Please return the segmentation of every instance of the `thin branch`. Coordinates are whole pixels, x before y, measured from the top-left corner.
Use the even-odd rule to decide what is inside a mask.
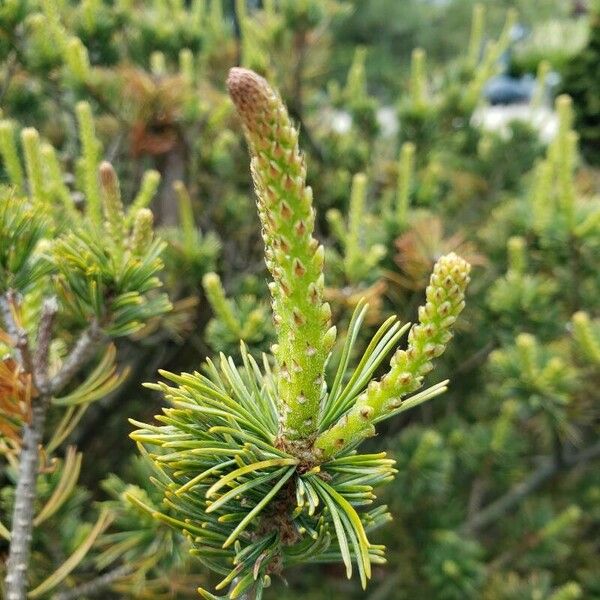
[[[309,147],[318,162],[325,162],[325,153],[322,147],[316,140],[306,122],[303,118],[301,114],[297,109],[294,104],[290,103],[288,109],[292,117],[298,125],[299,131],[307,147]]]
[[[478,350],[458,365],[454,372],[454,376],[467,373],[474,369],[484,362],[488,356],[494,349],[497,345],[495,341],[489,341],[486,345]]]
[[[86,93],[96,101],[100,108],[113,117],[120,123],[118,124],[127,130],[130,128],[130,124],[124,116],[110,104],[110,101],[94,86],[86,82],[85,87]]]
[[[478,476],[473,481],[469,497],[467,509],[468,519],[472,519],[480,511],[481,503],[487,487],[486,481],[484,477]]]
[[[59,372],[53,377],[49,383],[49,390],[53,396],[61,391],[71,380],[75,375],[86,363],[91,357],[96,350],[99,343],[104,338],[104,334],[101,329],[98,321],[94,320],[90,325],[80,336],[70,353],[65,360]]]
[[[91,597],[99,594],[104,591],[108,587],[117,581],[131,574],[133,568],[129,565],[122,565],[104,574],[99,576],[88,582],[80,585],[71,590],[59,593],[53,596],[52,600],[79,600],[84,597]]]
[[[576,464],[580,464],[585,463],[600,457],[600,440],[594,444],[583,450],[571,457],[567,457],[565,460],[567,466],[575,466]]]
[[[319,162],[323,162],[325,157],[323,149],[315,139],[307,125],[304,118],[303,77],[306,55],[306,32],[302,31],[296,34],[294,40],[294,53],[296,57],[296,63],[293,70],[292,91],[288,106],[291,116],[297,121],[301,135],[306,144],[311,150]]]
[[[17,301],[17,293],[13,290],[8,290],[0,299],[0,309],[7,333],[13,338],[17,354],[17,358],[21,367],[26,373],[33,374],[33,365],[30,352],[27,332],[18,322],[16,317]]]
[[[40,396],[32,408],[31,422],[25,425],[23,431],[22,447],[19,459],[18,481],[16,487],[11,529],[11,540],[8,559],[6,565],[6,600],[25,600],[28,578],[28,568],[31,549],[36,485],[39,463],[39,448],[42,442],[48,404],[47,397]]]
[[[232,14],[233,18],[234,34],[236,45],[236,66],[242,66],[241,62],[242,60],[242,41],[240,21],[240,17],[238,13],[238,8],[235,2],[234,4]]]
[[[34,376],[37,389],[43,394],[47,389],[49,351],[52,335],[55,316],[58,311],[58,304],[56,298],[52,297],[44,300],[38,330],[36,342],[36,347],[33,359]]]
[[[397,572],[393,574],[391,573],[386,575],[381,582],[368,597],[368,600],[385,600],[393,596],[391,596],[401,580],[401,575]]]
[[[0,103],[2,103],[9,88],[12,79],[17,70],[18,62],[16,49],[13,49],[9,54],[8,58],[5,61],[5,65],[6,75],[2,84],[0,88]]]
[[[42,442],[48,404],[48,397],[42,392],[35,400],[32,407],[31,421],[24,426],[21,451],[19,459],[18,476],[11,526],[11,540],[6,568],[6,600],[24,600],[26,596],[28,566],[30,557],[36,487],[39,463],[39,448]],[[18,321],[16,292],[9,290],[0,300],[0,308],[7,331],[14,340],[18,359],[22,369],[33,376],[37,388],[38,384],[37,377],[39,373],[44,381],[53,320],[57,310],[56,301],[45,301],[43,307],[36,352],[40,368],[35,368],[35,360],[32,360],[27,333]]]
[[[473,516],[461,529],[466,532],[473,533],[496,521],[533,492],[554,475],[557,471],[555,463],[551,460],[545,460],[543,464],[524,481],[516,485],[503,496],[498,499]]]
[[[11,528],[11,540],[6,568],[6,600],[25,600],[27,592],[29,559],[30,559],[37,477],[39,468],[39,449],[42,443],[50,396],[62,389],[88,360],[96,348],[103,335],[98,323],[94,321],[78,340],[59,373],[48,384],[47,379],[48,350],[51,338],[53,322],[57,309],[56,301],[52,299],[44,301],[38,332],[38,341],[35,357],[35,372],[33,368],[26,332],[20,327],[15,317],[15,297],[13,292],[8,292],[0,301],[0,307],[8,332],[16,341],[16,347],[21,365],[27,372],[38,376],[41,394],[37,398],[32,407],[31,421],[24,426]]]
[[[577,466],[600,457],[600,440],[589,447],[569,457],[563,457],[562,464],[558,463],[555,459],[546,458],[540,466],[527,479],[510,489],[506,494],[490,504],[462,525],[460,529],[465,533],[474,533],[495,522],[550,479],[562,470]]]

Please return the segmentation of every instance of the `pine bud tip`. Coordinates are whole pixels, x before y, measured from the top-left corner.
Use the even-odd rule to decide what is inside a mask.
[[[253,71],[245,68],[234,67],[229,72],[227,80],[227,88],[232,99],[245,124],[248,126],[248,120],[268,104],[269,99],[274,93],[265,79]]]

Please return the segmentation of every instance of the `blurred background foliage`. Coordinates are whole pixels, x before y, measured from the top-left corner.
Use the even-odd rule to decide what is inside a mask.
[[[600,598],[599,551],[600,504],[598,390],[600,379],[600,159],[600,5],[597,1],[529,0],[473,2],[469,0],[190,0],[5,0],[0,7],[0,179],[21,193],[36,186],[21,164],[29,149],[16,141],[25,127],[36,127],[42,140],[41,188],[54,199],[52,221],[93,202],[99,160],[109,159],[119,175],[127,215],[151,203],[158,234],[165,242],[161,280],[173,306],[171,312],[156,311],[116,341],[119,371],[128,375],[81,414],[76,427],[51,449],[56,459],[38,481],[41,507],[70,473],[69,491],[60,507],[36,531],[32,580],[41,582],[85,540],[100,513],[113,519],[75,568],[53,590],[62,598],[86,598],[89,583],[109,574],[98,598],[188,598],[209,578],[174,531],[148,517],[148,508],[161,502],[134,453],[127,416],[144,421],[159,411],[159,398],[140,384],[156,380],[158,367],[177,372],[199,368],[204,358],[222,351],[237,356],[240,337],[255,354],[268,349],[273,337],[260,236],[241,131],[223,87],[228,68],[239,63],[265,74],[281,92],[300,128],[319,219],[318,234],[328,249],[327,293],[342,334],[360,297],[369,299],[368,324],[375,325],[391,314],[412,321],[431,269],[438,256],[454,250],[475,265],[467,307],[452,346],[440,361],[439,377],[452,379],[448,394],[390,423],[368,444],[375,450],[391,446],[400,473],[384,494],[396,519],[377,534],[388,547],[388,565],[377,568],[366,594],[336,566],[316,566],[288,573],[270,594],[282,598],[483,598],[494,600]],[[0,397],[1,526],[8,526],[20,427],[28,413]],[[489,126],[484,118],[494,101],[488,85],[501,74],[530,90],[517,116]],[[15,380],[10,345],[1,337],[0,389],[26,395],[26,382]],[[42,223],[31,231],[33,245],[54,234]],[[40,265],[26,261],[16,275],[33,278]],[[77,323],[65,321],[66,340]],[[8,546],[0,528],[0,556]]]

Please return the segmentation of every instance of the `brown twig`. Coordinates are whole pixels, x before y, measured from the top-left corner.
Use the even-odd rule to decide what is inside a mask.
[[[473,534],[498,520],[532,493],[562,470],[575,467],[600,457],[600,440],[589,447],[569,457],[563,457],[562,464],[558,462],[553,458],[546,458],[538,468],[526,479],[512,488],[505,494],[474,515],[463,524],[460,529],[464,533]]]
[[[19,460],[18,475],[12,519],[9,554],[6,564],[6,600],[25,600],[27,584],[27,573],[31,548],[35,497],[39,460],[39,447],[42,441],[48,403],[48,398],[40,394],[32,405],[31,421],[23,427],[22,445]],[[14,338],[18,361],[24,371],[33,376],[35,371],[32,361],[27,333],[16,318],[17,300],[16,293],[10,289],[0,300],[0,307],[7,332]]]
[[[493,341],[489,341],[487,344],[468,357],[460,364],[458,366],[455,371],[455,376],[459,374],[464,374],[469,372],[476,368],[484,362],[488,356],[495,348],[497,344]]]
[[[46,394],[48,382],[48,363],[49,349],[52,338],[52,333],[55,317],[58,310],[58,304],[56,298],[52,297],[44,300],[39,324],[33,361],[34,372],[33,374],[36,387],[42,394]]]
[[[90,597],[98,595],[115,582],[129,575],[133,570],[130,565],[122,565],[101,575],[86,583],[79,585],[71,590],[59,593],[53,596],[52,600],[78,600],[84,597]]]
[[[6,75],[0,87],[0,103],[2,103],[8,90],[10,86],[11,81],[17,69],[18,65],[18,58],[16,49],[13,49],[10,53],[4,64],[5,66]]]
[[[34,400],[32,407],[31,420],[24,426],[11,528],[11,540],[8,559],[6,563],[6,600],[25,600],[27,594],[29,558],[30,559],[37,477],[39,468],[39,449],[42,444],[47,412],[51,396],[62,389],[88,360],[96,348],[103,335],[98,323],[94,321],[78,340],[59,373],[49,383],[47,374],[48,356],[54,318],[58,308],[55,299],[44,300],[39,326],[36,352],[32,361],[27,333],[18,323],[16,316],[16,293],[9,291],[0,301],[0,308],[7,331],[16,341],[17,357],[22,368],[33,376],[40,393]]]
[[[97,348],[104,335],[97,320],[94,320],[86,330],[80,336],[72,350],[63,363],[62,367],[58,373],[53,377],[49,383],[49,390],[53,395],[61,391],[79,370],[85,365]]]
[[[7,333],[10,335],[14,342],[18,360],[22,369],[27,373],[33,374],[32,360],[28,340],[27,331],[19,324],[16,313],[18,301],[16,292],[13,290],[8,290],[0,300],[0,308]]]
[[[31,546],[36,488],[39,463],[39,447],[42,441],[48,403],[47,397],[42,396],[37,398],[32,408],[32,415],[30,423],[26,424],[23,431],[22,447],[19,459],[18,479],[15,494],[15,502],[13,510],[9,555],[6,565],[6,600],[25,600],[27,587],[27,576]]]

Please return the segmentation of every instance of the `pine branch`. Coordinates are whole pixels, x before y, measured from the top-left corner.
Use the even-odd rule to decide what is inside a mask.
[[[48,403],[48,398],[43,396],[37,398],[32,410],[31,422],[25,425],[23,432],[22,447],[19,462],[19,469],[12,520],[11,539],[8,559],[6,565],[6,600],[25,600],[26,596],[28,566],[31,549],[36,484],[39,462],[39,447],[42,441]]]
[[[89,597],[96,596],[102,592],[108,587],[117,581],[129,575],[134,569],[129,565],[122,565],[118,567],[68,591],[62,592],[54,595],[52,600],[78,600],[84,597]]]
[[[489,341],[486,345],[479,349],[468,357],[458,365],[454,372],[455,376],[471,372],[473,370],[483,364],[489,355],[497,346],[497,342],[493,341]]]
[[[15,318],[15,313],[17,302],[15,290],[8,290],[5,295],[0,298],[0,308],[5,326],[8,334],[13,338],[17,354],[17,358],[23,370],[27,373],[33,374],[33,366],[29,344],[26,330],[22,328]]]
[[[53,395],[61,391],[64,387],[85,364],[96,350],[98,345],[104,337],[104,335],[97,320],[93,320],[89,327],[82,333],[71,352],[65,360],[60,370],[52,379],[49,384],[49,389]]]
[[[600,440],[589,447],[569,457],[564,457],[561,462],[551,458],[546,458],[537,470],[532,473],[527,479],[511,488],[506,494],[490,504],[462,525],[460,529],[463,533],[474,533],[497,521],[509,511],[518,505],[527,497],[534,492],[555,475],[562,470],[572,468],[600,457]]]
[[[6,74],[0,88],[0,103],[4,101],[5,96],[10,86],[10,84],[15,73],[17,72],[19,60],[18,59],[16,49],[12,49],[4,63],[5,72]]]
[[[44,300],[38,330],[35,351],[33,361],[34,377],[37,389],[45,394],[47,388],[49,347],[52,339],[52,333],[55,317],[58,310],[58,304],[56,298],[52,297]]]
[[[10,335],[15,338],[19,361],[24,370],[35,375],[36,385],[42,393],[33,402],[31,421],[24,426],[22,444],[13,512],[9,555],[6,565],[6,600],[25,600],[27,591],[27,576],[31,547],[37,478],[39,466],[39,448],[42,443],[50,396],[64,387],[90,357],[103,335],[97,322],[93,323],[81,336],[58,374],[48,384],[47,379],[48,353],[54,318],[58,307],[55,299],[48,299],[44,302],[39,327],[35,360],[32,360],[26,332],[19,326],[14,318],[14,295],[9,292],[0,303],[5,324]]]
[[[32,408],[31,421],[24,426],[17,485],[15,492],[15,502],[13,510],[9,555],[6,565],[6,600],[24,600],[26,594],[27,574],[31,545],[37,477],[39,462],[39,447],[42,441],[48,403],[48,396],[42,394],[36,398]],[[46,382],[47,356],[54,316],[57,310],[56,301],[44,301],[35,357],[32,361],[27,333],[15,319],[16,300],[14,291],[9,291],[0,301],[3,319],[8,332],[15,340],[18,360],[23,370],[34,376],[37,388],[39,384],[38,380]]]

